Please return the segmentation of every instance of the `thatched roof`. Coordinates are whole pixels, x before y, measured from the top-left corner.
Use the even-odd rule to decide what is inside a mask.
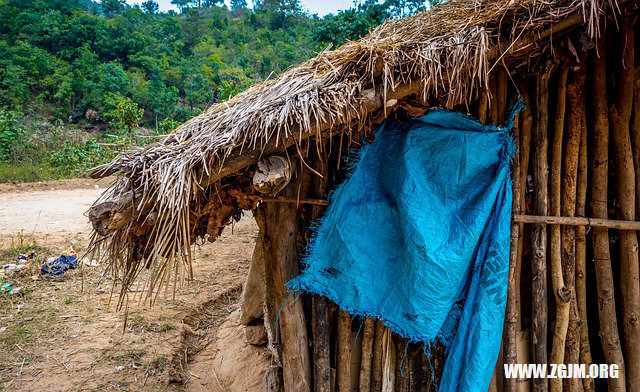
[[[593,37],[597,34],[601,15],[617,6],[613,0],[449,0],[430,11],[399,20],[387,21],[361,40],[348,43],[333,51],[326,51],[274,79],[256,85],[227,102],[216,104],[179,127],[163,141],[123,154],[110,163],[95,170],[93,176],[119,174],[119,179],[105,194],[102,200],[119,199],[128,194],[130,203],[139,209],[133,214],[123,214],[124,224],[108,230],[98,230],[93,243],[107,246],[115,270],[121,272],[125,283],[131,283],[144,264],[151,267],[150,285],[173,269],[179,272],[183,266],[189,266],[188,250],[194,235],[191,229],[193,218],[192,208],[216,181],[255,162],[262,153],[271,153],[312,135],[320,136],[328,130],[346,129],[345,125],[363,124],[372,116],[385,110],[385,103],[391,98],[401,99],[410,94],[419,94],[424,99],[438,97],[447,108],[470,102],[486,87],[489,73],[497,63],[514,56],[523,56],[550,41],[550,35],[578,26]],[[134,247],[136,240],[139,247],[149,248],[142,257]],[[151,215],[153,224],[143,224]],[[141,257],[146,263],[131,262]]]

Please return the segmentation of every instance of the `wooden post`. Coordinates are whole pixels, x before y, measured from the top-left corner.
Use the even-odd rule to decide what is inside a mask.
[[[348,312],[340,309],[338,311],[337,352],[337,368],[336,372],[337,378],[338,391],[351,391],[351,352],[353,344],[351,337],[351,325],[352,321],[351,316]]]
[[[410,392],[411,385],[410,384],[410,371],[408,357],[408,353],[409,345],[407,339],[396,336],[397,340],[397,364],[395,372],[395,387],[394,392]]]
[[[422,348],[417,344],[411,344],[409,348],[408,357],[410,373],[410,381],[411,391],[421,392],[425,390],[427,381],[426,377],[428,376],[423,369],[423,363],[422,359],[423,355]]]
[[[373,349],[374,327],[375,323],[373,318],[367,317],[364,321],[362,336],[362,344],[361,369],[359,379],[359,392],[371,392],[371,373],[373,353]]]
[[[312,322],[313,344],[314,387],[314,392],[330,392],[331,389],[330,360],[329,326],[328,317],[328,309],[327,298],[320,296],[313,296],[312,301]]]
[[[636,62],[635,70],[634,91],[633,118],[632,116],[631,128],[633,148],[634,169],[636,174],[636,219],[640,219],[640,191],[638,191],[640,188],[640,163],[640,64],[640,56],[636,56],[635,62]]]
[[[489,98],[488,100],[489,104],[488,115],[490,123],[497,125],[499,120],[498,117],[497,98],[497,76],[494,74],[489,76]]]
[[[621,392],[626,390],[626,379],[625,364],[619,336],[616,310],[615,289],[611,262],[608,229],[604,228],[594,228],[593,237],[593,244],[598,297],[599,324],[603,350],[607,363],[618,364],[619,368],[619,379],[608,378],[609,390]],[[597,51],[594,57],[593,75],[590,79],[592,82],[594,137],[593,147],[591,203],[592,214],[595,218],[608,219],[609,132],[609,124],[607,103],[606,66],[606,47],[607,37],[603,34],[599,39],[597,45]]]
[[[313,358],[313,372],[314,392],[331,392],[330,344],[328,310],[328,301],[325,297],[314,295],[312,298],[312,312]],[[327,191],[329,166],[325,154],[326,151],[323,144],[317,144],[314,150],[316,153],[313,157],[311,164],[313,164],[315,170],[324,177],[314,176],[312,180],[312,186],[311,195],[317,198],[324,199]],[[310,218],[311,222],[318,220],[324,212],[325,207],[320,205],[314,205],[311,209],[311,214]]]
[[[508,80],[506,71],[502,67],[498,67],[496,77],[496,95],[495,99],[496,107],[496,112],[498,124],[502,125],[505,120],[507,108],[507,91],[508,87],[507,84]]]
[[[371,368],[371,392],[382,392],[383,357],[384,347],[384,338],[385,328],[381,321],[377,320],[375,323],[375,333],[373,345],[373,351]]]
[[[580,363],[590,365],[592,361],[589,339],[587,320],[586,266],[586,226],[576,226],[576,294],[578,314],[581,322],[580,339]],[[581,137],[578,166],[577,181],[576,216],[584,217],[586,213],[587,173],[588,162],[587,151],[587,139],[585,111],[581,109]],[[592,378],[586,378],[582,380],[585,391],[590,392],[594,391],[594,383]],[[581,93],[586,94],[585,89]]]
[[[561,212],[563,216],[574,216],[576,211],[577,179],[580,144],[580,139],[582,134],[584,115],[584,88],[586,76],[584,65],[580,65],[572,74],[572,79],[567,88],[568,108],[567,125],[563,159],[563,168]],[[569,322],[565,345],[565,363],[579,363],[581,328],[576,299],[576,228],[571,226],[561,226],[562,245],[562,270],[565,286],[569,295]],[[573,391],[577,390],[581,383],[579,379],[572,378],[564,380],[564,386]]]
[[[382,386],[381,390],[384,392],[394,392],[395,380],[395,373],[397,358],[397,353],[395,344],[393,340],[392,334],[389,328],[385,327],[383,335],[383,357]]]
[[[627,16],[621,19],[622,29],[621,39],[622,53],[615,103],[610,106],[611,134],[615,162],[616,176],[616,194],[621,219],[634,220],[636,216],[635,205],[636,190],[635,185],[635,175],[629,126],[633,99],[634,71],[634,32]],[[638,253],[638,242],[636,233],[630,232],[620,232],[620,270],[622,301],[622,325],[624,333],[624,350],[627,375],[627,389],[631,391],[636,389],[640,383],[640,280]]]
[[[265,266],[274,284],[266,286],[273,293],[267,293],[267,300],[272,299],[278,307],[277,324],[279,328],[281,337],[280,358],[282,364],[283,380],[285,391],[311,391],[311,372],[305,316],[302,302],[289,297],[285,285],[287,281],[299,274],[298,259],[298,229],[299,207],[294,204],[284,203],[265,203],[262,207],[264,211],[265,239]],[[283,197],[296,197],[299,193],[305,196],[309,183],[309,178],[299,170],[298,177],[289,184],[283,191]]]
[[[505,318],[505,328],[503,340],[504,362],[507,364],[515,364],[517,357],[517,329],[516,331],[517,319],[521,316],[517,313],[516,304],[516,300],[520,295],[520,291],[516,284],[519,280],[518,276],[520,275],[518,245],[522,230],[522,224],[512,221],[511,225],[510,242],[510,254],[507,299]],[[511,171],[512,183],[512,214],[519,214],[521,205],[520,199],[521,195],[520,188],[520,159],[517,155],[512,161]],[[506,95],[506,87],[499,87],[499,98],[496,100],[498,113],[504,115],[504,109],[499,105],[506,105],[506,97],[501,99],[500,94],[504,93]],[[515,392],[517,387],[517,378],[505,379],[505,391],[511,392]],[[513,136],[514,140],[519,140],[519,126],[515,125],[513,132]],[[504,75],[505,80],[503,82],[498,76],[499,86],[504,83],[506,86],[506,75]]]
[[[487,112],[489,103],[488,100],[489,93],[485,88],[481,94],[479,98],[478,109],[478,116],[479,122],[483,123],[481,124],[486,124],[487,118]]]
[[[519,129],[520,137],[518,147],[519,151],[520,165],[519,169],[520,173],[520,213],[526,214],[526,182],[530,158],[532,121],[531,108],[530,109],[531,102],[528,84],[526,78],[522,78],[520,85],[520,91],[526,108],[521,112],[519,122]],[[534,352],[534,359],[539,363],[546,363],[547,358],[546,347],[546,337],[541,341],[537,341],[535,346],[539,348],[539,353]],[[516,270],[521,271],[522,267],[523,244],[524,238],[524,228],[522,225],[520,232],[518,243],[518,253]],[[519,294],[515,299],[515,307],[518,315],[516,325],[516,331],[522,330],[521,321],[522,316],[521,303],[521,295]],[[521,273],[516,276],[515,286],[518,290],[521,286]]]
[[[547,230],[545,225],[535,225],[532,232],[532,324],[532,333],[533,351],[536,359],[542,358],[546,355],[547,323],[548,325],[547,302]],[[547,157],[548,143],[547,134],[548,112],[548,79],[550,73],[546,72],[536,78],[533,128],[534,148],[533,160],[534,202],[534,213],[541,215],[547,215],[548,191],[548,161]],[[546,378],[533,380],[534,391],[546,391],[548,386]]]
[[[282,364],[280,356],[279,331],[276,324],[277,313],[275,284],[273,274],[266,274],[267,264],[271,265],[272,259],[265,256],[267,244],[266,237],[266,215],[264,206],[260,206],[253,211],[253,216],[259,229],[257,238],[256,245],[261,244],[265,273],[263,276],[264,297],[263,310],[264,324],[267,336],[267,347],[271,354],[273,366],[265,376],[263,387],[266,389],[277,387],[274,385],[267,385],[267,383],[282,382]]]
[[[557,226],[551,226],[551,235],[550,250],[553,289],[557,306],[555,327],[553,337],[552,348],[550,362],[559,364],[564,362],[565,342],[569,318],[569,298],[565,288],[562,270],[561,229]],[[568,69],[564,66],[560,71],[558,78],[558,84],[556,96],[557,100],[554,124],[554,129],[552,149],[551,174],[551,215],[561,215],[561,183],[562,149],[566,103],[566,88]],[[551,379],[550,384],[551,391],[562,391],[562,379]]]

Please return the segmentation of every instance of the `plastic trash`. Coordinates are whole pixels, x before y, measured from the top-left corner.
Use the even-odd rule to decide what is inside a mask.
[[[45,277],[53,277],[63,275],[67,270],[76,268],[78,263],[77,260],[77,255],[66,254],[62,254],[61,256],[53,260],[52,261],[50,257],[40,268],[41,274]]]

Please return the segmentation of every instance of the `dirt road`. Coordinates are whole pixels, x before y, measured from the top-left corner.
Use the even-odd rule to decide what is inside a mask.
[[[110,294],[112,284],[111,277],[101,278],[104,265],[69,271],[60,278],[46,279],[37,276],[38,267],[48,256],[55,256],[71,245],[80,253],[86,248],[90,226],[84,213],[104,190],[109,182],[96,183],[90,180],[71,180],[51,183],[17,185],[0,184],[0,262],[11,262],[9,258],[29,247],[38,248],[38,254],[29,271],[19,276],[0,276],[0,281],[23,287],[22,295],[0,297],[0,391],[50,390],[55,391],[100,390],[169,391],[251,391],[260,389],[263,371],[269,364],[266,349],[245,344],[243,328],[238,325],[238,300],[252,254],[257,228],[252,218],[243,218],[232,230],[226,229],[215,243],[197,247],[194,251],[194,280],[178,291],[176,297],[161,297],[153,307],[135,300],[139,294],[135,289],[128,294],[132,299],[128,306],[128,323],[124,325],[124,312],[115,309]]]
[[[105,189],[97,184],[87,189],[62,190],[18,191],[0,193],[0,234],[16,234],[20,232],[29,233],[50,233],[65,232],[74,233],[87,232],[90,227],[88,219],[83,215]]]

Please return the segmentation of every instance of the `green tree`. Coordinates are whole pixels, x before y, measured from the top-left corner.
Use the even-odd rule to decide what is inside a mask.
[[[181,26],[184,36],[184,44],[187,49],[191,49],[197,45],[205,36],[207,32],[207,27],[203,20],[201,10],[194,8],[186,9],[184,18],[181,21]]]
[[[247,8],[247,1],[245,0],[231,0],[230,4],[230,8],[233,10]]]
[[[156,71],[151,76],[148,89],[148,96],[149,98],[148,109],[154,113],[154,117],[157,118],[158,116],[167,117],[173,114],[175,108],[179,101],[179,92],[175,86],[167,87],[162,78],[161,74]]]
[[[20,147],[25,136],[25,130],[20,125],[20,115],[16,112],[0,109],[0,161],[16,161],[20,156]]]
[[[192,4],[192,0],[171,0],[171,4],[175,5],[180,11],[182,13],[186,9]]]
[[[125,0],[101,0],[100,3],[103,12],[105,16],[109,17],[113,17],[117,15],[122,12],[125,8],[126,2]]]
[[[224,6],[225,4],[224,0],[201,0],[201,4],[200,2],[199,6],[205,7]]]
[[[148,1],[143,2],[141,6],[142,8],[147,14],[152,15],[156,14],[159,10],[159,6],[158,3],[152,0],[146,0]]]
[[[341,11],[336,15],[329,15],[323,19],[319,20],[317,24],[314,28],[314,40],[319,43],[333,43],[336,47],[348,40],[356,40],[366,35],[374,28],[383,22],[391,16],[388,8],[389,4],[385,3],[380,4],[375,0],[365,0],[356,7],[346,10]]]
[[[137,103],[129,98],[122,98],[116,104],[114,109],[106,114],[106,117],[112,120],[112,125],[118,129],[130,132],[139,125],[140,121],[142,120],[144,111],[138,107]]]

